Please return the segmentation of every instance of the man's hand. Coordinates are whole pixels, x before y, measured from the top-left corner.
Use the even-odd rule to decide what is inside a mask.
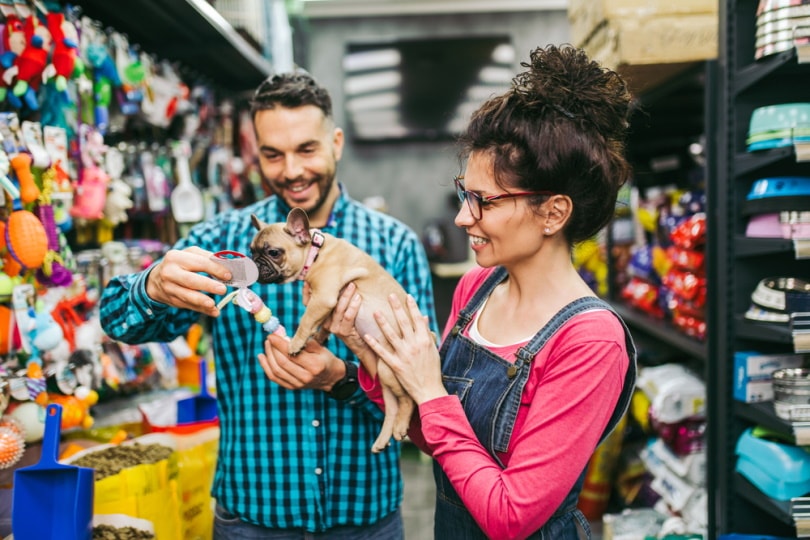
[[[213,253],[196,247],[190,247],[183,250],[170,250],[158,264],[152,269],[147,277],[146,288],[147,294],[152,300],[178,308],[189,309],[214,317],[220,315],[214,299],[206,294],[223,295],[227,292],[227,286],[221,282],[231,280],[230,270],[210,259]]]
[[[309,340],[302,351],[293,358],[289,356],[289,339],[271,333],[265,342],[265,352],[257,357],[268,378],[283,387],[291,390],[304,389],[314,389],[328,391],[345,375],[345,364],[330,351],[313,340]]]
[[[362,303],[362,299],[354,283],[349,283],[344,289],[341,294],[331,316],[322,325],[333,334],[343,341],[346,345],[360,360],[366,372],[373,377],[377,374],[377,354],[372,350],[359,333],[355,325],[356,318]]]

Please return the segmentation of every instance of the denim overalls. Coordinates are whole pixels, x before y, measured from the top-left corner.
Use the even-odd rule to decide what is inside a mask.
[[[500,465],[505,467],[496,454],[507,450],[520,404],[520,398],[531,371],[531,364],[536,354],[555,333],[575,314],[594,309],[607,309],[616,314],[607,303],[594,297],[586,297],[575,300],[561,310],[518,352],[516,362],[512,364],[462,335],[462,331],[491,292],[508,275],[503,268],[497,268],[486,280],[469,303],[460,313],[455,325],[441,346],[443,381],[449,393],[458,395],[467,417],[479,440]],[[467,510],[440,466],[434,461],[433,467],[437,490],[434,531],[436,540],[487,538]],[[532,535],[531,539],[560,540],[578,540],[578,528],[584,530],[590,539],[590,528],[584,516],[576,507],[578,498],[585,476],[585,469],[563,502],[543,527]],[[628,407],[635,383],[636,373],[636,350],[626,325],[619,319],[625,331],[626,345],[630,360],[621,395],[604,433],[602,439],[613,429]]]

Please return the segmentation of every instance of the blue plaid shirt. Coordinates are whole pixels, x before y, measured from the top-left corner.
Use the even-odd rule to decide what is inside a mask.
[[[217,467],[212,493],[218,503],[245,521],[271,528],[297,528],[315,532],[342,525],[361,526],[373,523],[397,509],[402,500],[402,480],[399,468],[400,446],[395,443],[378,455],[369,451],[380,429],[383,414],[359,389],[348,401],[337,401],[318,390],[287,390],[268,380],[257,359],[267,335],[249,313],[235,305],[227,305],[219,317],[211,320],[221,429]],[[343,185],[329,222],[322,230],[352,242],[378,260],[417,301],[422,312],[429,315],[437,336],[431,277],[426,256],[417,235],[396,219],[369,209],[349,198]],[[172,308],[146,297],[145,272],[111,278],[101,298],[101,321],[109,337],[126,343],[163,342],[184,334],[199,317],[197,312]],[[285,221],[290,208],[278,197],[269,197],[248,207],[223,213],[194,227],[175,247],[179,249],[195,245],[213,252],[232,250],[249,255],[249,244],[255,233],[249,214],[254,213],[266,223]],[[252,288],[292,334],[303,312],[301,281],[282,285],[253,284]],[[332,335],[327,346],[339,357],[358,361],[346,346]]]

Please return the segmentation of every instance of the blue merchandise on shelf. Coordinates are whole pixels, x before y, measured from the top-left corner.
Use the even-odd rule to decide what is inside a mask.
[[[736,448],[737,460],[736,470],[767,496],[783,501],[810,493],[810,453],[797,446],[779,443],[754,436],[750,427],[739,437]]]

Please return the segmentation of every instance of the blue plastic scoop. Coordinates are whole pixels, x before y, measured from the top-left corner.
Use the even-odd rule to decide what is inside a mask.
[[[48,404],[46,411],[46,420],[40,460],[37,464],[16,470],[14,474],[12,497],[12,529],[14,540],[90,540],[92,535],[93,500],[94,492],[94,469],[58,463],[58,454],[60,442],[62,406],[57,404]]]

